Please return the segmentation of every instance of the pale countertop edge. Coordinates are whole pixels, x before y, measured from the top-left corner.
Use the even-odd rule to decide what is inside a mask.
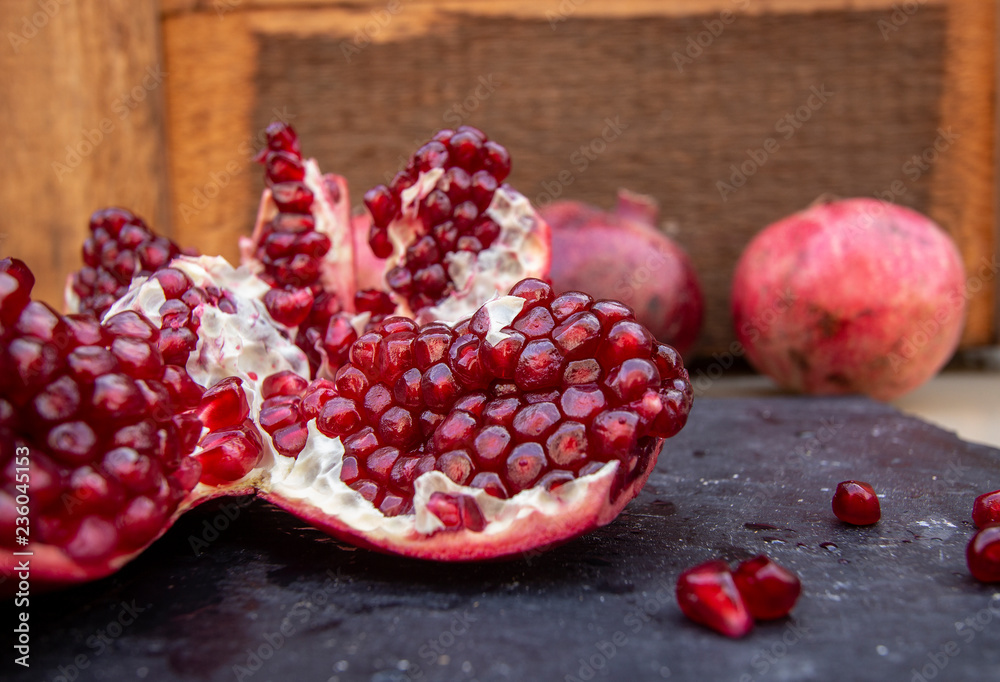
[[[906,414],[918,417],[955,433],[964,440],[1000,448],[1000,370],[984,369],[980,370],[947,370],[911,392],[889,403]],[[701,391],[696,391],[696,402],[698,397],[757,397],[794,395],[783,391],[772,381],[763,375],[744,375],[720,376]]]

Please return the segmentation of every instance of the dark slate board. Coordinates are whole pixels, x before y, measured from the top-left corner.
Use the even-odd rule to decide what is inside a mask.
[[[345,548],[259,500],[215,501],[192,512],[141,557],[112,578],[68,591],[32,598],[32,668],[16,670],[6,649],[2,679],[85,680],[299,680],[303,681],[566,680],[920,680],[987,680],[1000,675],[1000,586],[979,585],[968,574],[963,553],[973,530],[969,516],[974,495],[1000,487],[1000,450],[961,442],[956,436],[865,399],[699,399],[687,429],[669,444],[643,494],[611,525],[549,552],[498,564],[444,565],[406,560]],[[716,556],[735,561],[763,552],[800,574],[805,591],[790,619],[761,625],[747,638],[733,642],[686,621],[672,596],[676,577],[684,568]],[[875,527],[851,528],[834,520],[829,503],[836,483],[849,477],[870,481],[882,495],[883,520]],[[226,510],[235,517],[215,538],[205,524],[227,525]],[[200,536],[210,542],[196,556],[190,541]]]

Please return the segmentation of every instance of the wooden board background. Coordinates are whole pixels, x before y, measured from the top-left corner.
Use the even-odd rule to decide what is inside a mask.
[[[692,254],[709,297],[700,351],[707,354],[727,347],[731,339],[727,307],[732,266],[747,240],[764,225],[825,195],[849,196],[904,189],[894,200],[929,213],[957,238],[971,276],[996,250],[994,173],[995,3],[982,0],[929,0],[910,14],[896,14],[889,0],[686,0],[678,2],[419,0],[340,2],[313,0],[162,0],[160,17],[164,50],[170,222],[163,219],[162,201],[153,209],[157,226],[183,243],[235,258],[236,236],[249,230],[262,182],[251,157],[266,123],[279,116],[290,120],[323,168],[347,176],[357,207],[363,190],[380,181],[437,128],[462,123],[478,125],[510,148],[515,162],[511,183],[539,204],[555,194],[610,206],[618,186],[653,194],[662,204],[664,225]],[[148,177],[137,173],[105,183],[93,196],[112,196],[64,216],[65,249],[75,248],[89,211],[106,202],[124,203]],[[973,296],[964,342],[968,347],[996,341],[996,275]],[[717,186],[771,137],[781,145],[740,189],[723,199]],[[706,25],[733,8],[734,19],[679,71],[674,57],[695,40],[707,41]],[[943,128],[959,135],[920,176],[903,164],[933,146]],[[622,121],[622,132],[601,148],[606,119]],[[777,121],[798,111],[806,120],[790,135]],[[574,152],[591,143],[602,150],[585,168]],[[830,93],[816,110],[805,109],[813,88]],[[65,254],[48,264],[59,276],[75,264]],[[14,250],[36,257],[26,238],[13,238]],[[883,38],[886,24],[898,29]]]

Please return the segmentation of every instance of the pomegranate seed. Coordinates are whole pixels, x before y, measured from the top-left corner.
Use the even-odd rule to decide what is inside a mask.
[[[427,506],[428,510],[441,520],[445,527],[452,530],[463,528],[476,532],[484,530],[486,526],[485,520],[479,507],[475,500],[467,495],[456,495],[439,492],[435,492],[430,496]]]
[[[801,585],[797,576],[765,556],[761,555],[741,563],[733,573],[734,581],[750,613],[755,619],[766,620],[781,618],[787,615],[794,606],[801,591]]]
[[[261,389],[262,397],[265,399],[277,396],[286,396],[299,395],[308,387],[308,381],[288,369],[269,376],[263,381]]]
[[[198,415],[205,426],[211,430],[221,429],[236,426],[245,420],[249,414],[249,407],[246,396],[242,388],[242,380],[236,377],[229,377],[219,382],[205,392],[202,396],[198,411]]]
[[[737,588],[728,565],[723,560],[713,560],[683,571],[677,581],[676,592],[678,603],[683,613],[692,620],[729,637],[738,638],[748,634],[753,626],[753,620]]]
[[[879,501],[871,485],[864,482],[850,480],[839,483],[835,492],[832,503],[834,513],[840,520],[853,525],[872,525],[880,520],[880,506]]]
[[[984,528],[989,525],[993,524],[1000,523],[1000,490],[978,496],[974,502],[972,513],[972,517],[975,524],[978,528]]]
[[[1000,582],[1000,526],[993,525],[981,529],[974,535],[967,548],[966,555],[969,569],[974,578],[982,582]]]
[[[260,462],[262,455],[261,445],[251,426],[247,429],[236,427],[210,433],[204,437],[199,445],[203,449],[197,455],[202,467],[202,480],[209,484],[217,485],[221,483],[236,481],[247,475]]]

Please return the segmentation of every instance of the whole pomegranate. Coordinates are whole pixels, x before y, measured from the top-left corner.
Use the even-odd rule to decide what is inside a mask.
[[[737,264],[732,287],[732,310],[736,334],[752,364],[787,389],[817,394],[861,393],[886,401],[914,389],[932,377],[954,353],[962,330],[966,304],[962,262],[954,242],[932,220],[912,210],[866,197],[822,203],[770,225],[750,242]]]
[[[553,256],[550,275],[556,291],[580,289],[597,296],[618,299],[632,307],[639,322],[646,326],[655,337],[684,353],[694,344],[702,325],[704,303],[701,287],[688,255],[678,245],[657,229],[658,209],[652,198],[623,190],[619,192],[617,210],[610,212],[576,201],[556,201],[539,212],[552,230]]]

